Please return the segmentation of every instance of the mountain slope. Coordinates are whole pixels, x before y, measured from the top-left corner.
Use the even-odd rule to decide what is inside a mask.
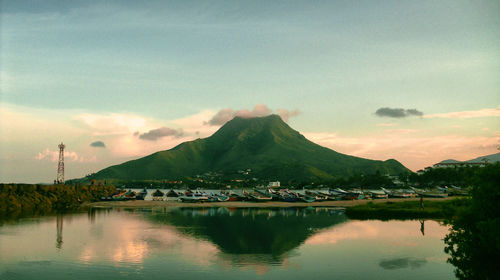
[[[133,179],[137,180],[152,179],[171,179],[211,172],[227,173],[245,169],[252,169],[252,177],[273,180],[330,179],[339,176],[347,176],[360,173],[374,173],[378,171],[382,173],[397,174],[410,171],[396,160],[378,161],[365,159],[342,154],[316,144],[308,140],[298,132],[292,129],[276,115],[266,117],[245,119],[237,117],[227,123],[210,137],[183,143],[169,150],[155,153],[139,159],[130,161],[104,169],[92,176],[96,179]]]
[[[496,153],[494,154],[488,155],[477,157],[477,158],[465,161],[458,161],[453,159],[445,160],[444,160],[439,163],[484,163],[485,158],[488,161],[486,162],[492,163],[499,162],[500,160],[500,153]]]
[[[500,160],[500,153],[495,153],[497,154],[494,154],[483,156],[473,159],[467,161],[465,162],[478,163],[483,163],[485,159],[490,163],[499,162]]]

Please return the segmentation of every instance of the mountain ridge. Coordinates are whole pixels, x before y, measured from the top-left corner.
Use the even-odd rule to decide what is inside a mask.
[[[212,172],[230,173],[240,170],[252,170],[251,176],[261,179],[286,181],[291,180],[321,180],[358,174],[369,174],[377,172],[384,174],[397,174],[410,171],[396,160],[390,159],[385,161],[371,160],[342,154],[307,140],[304,136],[289,126],[277,114],[264,117],[250,118],[236,117],[224,125],[212,135],[206,138],[184,142],[168,150],[159,151],[144,157],[106,168],[92,175],[92,179],[132,179],[136,180],[157,179],[174,179]]]
[[[500,153],[493,153],[495,154],[486,155],[478,157],[473,159],[462,161],[451,159],[444,160],[438,163],[484,163],[484,159],[485,159],[490,163],[492,163],[500,161]]]

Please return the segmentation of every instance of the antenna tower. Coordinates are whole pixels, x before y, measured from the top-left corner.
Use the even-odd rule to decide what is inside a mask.
[[[57,183],[60,184],[64,184],[64,151],[65,145],[61,142],[62,143],[58,145],[59,149],[59,159],[58,164],[57,179]]]

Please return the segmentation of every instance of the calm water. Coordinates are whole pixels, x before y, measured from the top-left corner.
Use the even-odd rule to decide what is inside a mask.
[[[442,239],[449,230],[436,221],[426,220],[423,227],[420,221],[366,221],[348,220],[342,212],[324,208],[286,209],[237,209],[217,208],[168,210],[163,208],[145,209],[117,209],[95,210],[83,213],[39,218],[25,219],[0,225],[0,279],[200,279],[312,279],[454,279],[453,267],[447,263]]]

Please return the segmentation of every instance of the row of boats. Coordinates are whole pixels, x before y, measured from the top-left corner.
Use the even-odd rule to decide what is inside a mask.
[[[301,192],[287,189],[280,189],[278,190],[270,188],[264,189],[254,189],[250,191],[243,190],[239,193],[232,191],[208,192],[197,189],[193,191],[189,189],[185,191],[176,191],[172,189],[166,192],[157,189],[151,195],[152,200],[159,201],[166,200],[178,200],[184,202],[214,202],[237,201],[253,201],[257,202],[272,201],[295,202],[315,202],[337,200],[376,199],[421,197],[442,198],[454,195],[468,195],[467,191],[457,187],[442,189],[428,190],[418,189],[410,187],[409,189],[390,190],[385,188],[378,190],[362,190],[358,189],[348,190],[344,190],[339,188],[324,190],[305,190]],[[114,201],[127,200],[144,200],[148,193],[146,189],[139,192],[131,190],[121,190],[109,197],[103,197],[102,200],[110,200]]]

